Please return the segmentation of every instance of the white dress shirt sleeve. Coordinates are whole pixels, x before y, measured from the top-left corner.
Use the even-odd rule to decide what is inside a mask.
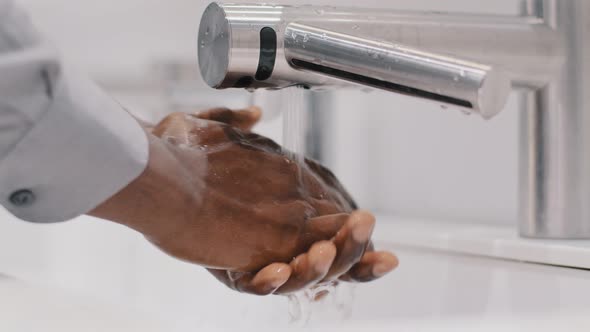
[[[26,15],[10,0],[0,0],[0,204],[22,220],[43,223],[64,221],[88,212],[122,189],[144,171],[148,159],[147,135],[135,119],[87,78],[63,64],[57,52],[37,33]]]

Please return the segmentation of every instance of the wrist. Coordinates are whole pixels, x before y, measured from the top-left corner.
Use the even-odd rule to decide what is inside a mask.
[[[186,216],[187,202],[192,201],[194,194],[198,191],[192,185],[192,181],[184,180],[191,176],[175,151],[165,142],[160,139],[149,134],[149,161],[144,171],[127,186],[89,213],[93,216],[115,222],[132,228],[148,236],[154,233],[161,233],[170,228],[163,226],[163,222],[170,222]]]

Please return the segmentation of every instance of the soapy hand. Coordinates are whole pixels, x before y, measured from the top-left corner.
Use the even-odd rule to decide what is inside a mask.
[[[144,234],[148,240],[174,257],[204,266],[220,281],[238,291],[260,295],[288,293],[316,285],[339,280],[360,282],[373,280],[386,274],[397,266],[397,259],[391,253],[374,251],[370,239],[376,221],[369,212],[358,211],[354,201],[330,171],[313,161],[307,160],[302,164],[295,161],[277,143],[249,131],[261,116],[260,110],[254,108],[241,111],[218,109],[195,115],[178,113],[170,115],[151,130],[150,163],[143,175],[91,214],[124,224]],[[121,213],[121,203],[126,205],[125,213]]]

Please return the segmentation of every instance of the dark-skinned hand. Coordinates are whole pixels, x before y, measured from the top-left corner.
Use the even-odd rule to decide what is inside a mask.
[[[115,196],[93,211],[93,215],[124,224],[144,234],[146,238],[167,253],[177,258],[204,266],[220,281],[237,291],[259,295],[291,293],[302,289],[336,281],[363,282],[374,280],[393,270],[399,262],[391,253],[374,251],[370,240],[376,219],[369,212],[359,210],[351,197],[331,172],[311,159],[299,164],[291,154],[269,139],[250,131],[262,114],[258,108],[239,111],[216,109],[197,114],[174,113],[150,129],[150,162],[144,174]]]

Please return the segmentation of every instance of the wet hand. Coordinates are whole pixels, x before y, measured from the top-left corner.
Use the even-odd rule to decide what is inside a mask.
[[[299,291],[303,289],[341,282],[367,282],[375,280],[389,273],[398,266],[397,257],[390,253],[374,251],[370,238],[375,221],[373,216],[369,213],[364,211],[357,211],[349,214],[334,215],[316,218],[313,222],[323,228],[322,232],[336,233],[330,240],[317,242],[306,252],[295,257],[289,264],[283,263],[272,263],[257,272],[245,273],[214,269],[209,270],[216,278],[227,286],[237,291],[258,295],[281,294],[287,294]]]
[[[147,168],[141,176],[90,214],[120,223],[138,231],[159,248],[174,257],[206,267],[222,282],[236,290],[259,295],[288,293],[323,283],[338,281],[370,281],[387,273],[397,266],[397,259],[390,253],[373,251],[370,239],[376,221],[370,213],[357,210],[356,204],[331,172],[314,161],[295,162],[288,153],[271,140],[249,131],[262,115],[256,108],[240,111],[217,109],[198,114],[172,114],[150,129],[150,159]]]
[[[308,223],[310,232],[315,233],[317,237],[329,239],[314,243],[308,251],[295,257],[290,263],[272,263],[257,272],[239,272],[217,269],[208,269],[214,276],[227,286],[237,291],[259,295],[278,294],[287,294],[326,283],[343,282],[368,282],[382,277],[397,267],[398,261],[394,254],[375,251],[370,240],[375,223],[374,217],[366,211],[356,211],[351,214],[345,213],[320,216],[310,219]],[[259,118],[257,109],[236,112],[225,109],[218,109],[202,113],[198,117],[225,123],[248,132]],[[327,185],[342,193],[346,199],[345,210],[352,210],[356,205],[332,173],[317,163],[308,160],[307,164],[313,168]]]

